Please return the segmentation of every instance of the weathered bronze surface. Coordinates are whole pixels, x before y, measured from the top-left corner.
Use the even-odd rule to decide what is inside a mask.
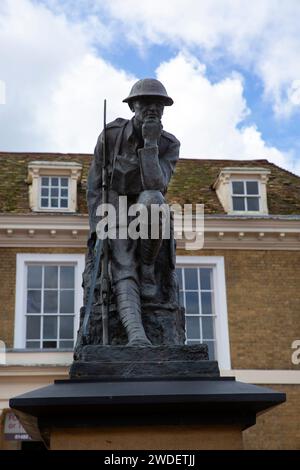
[[[74,360],[81,360],[84,349],[89,345],[103,345],[102,299],[101,290],[103,265],[95,266],[95,246],[97,238],[96,228],[99,221],[96,212],[104,197],[101,189],[103,181],[103,159],[106,158],[106,168],[108,180],[107,202],[113,205],[117,214],[116,225],[120,227],[119,196],[126,196],[128,208],[137,203],[143,204],[150,213],[151,204],[164,204],[167,188],[179,157],[180,142],[171,134],[163,130],[161,120],[165,106],[171,106],[173,102],[160,82],[154,79],[144,79],[138,81],[133,87],[128,97],[124,99],[134,114],[131,120],[118,118],[105,126],[105,136],[101,133],[97,142],[88,177],[87,199],[89,212],[90,230],[85,270],[83,275],[84,305],[81,310],[81,324],[75,349]],[[184,310],[179,304],[179,294],[175,268],[175,242],[173,234],[173,224],[171,219],[171,239],[162,239],[161,233],[157,240],[152,238],[132,240],[129,236],[125,239],[109,239],[108,245],[109,259],[108,269],[111,287],[108,302],[109,306],[108,323],[108,344],[134,346],[183,345],[185,340]],[[87,335],[83,335],[82,327],[92,283],[93,271],[97,274],[91,310],[87,324]],[[129,216],[127,224],[131,221]]]

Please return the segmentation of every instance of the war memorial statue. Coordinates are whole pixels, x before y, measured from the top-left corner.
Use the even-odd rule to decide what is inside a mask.
[[[179,141],[162,129],[161,120],[164,108],[173,104],[163,85],[155,79],[145,79],[137,82],[125,100],[135,114],[132,120],[118,119],[107,125],[104,117],[104,128],[98,140],[89,173],[87,194],[90,223],[87,258],[83,276],[84,296],[79,332],[68,379],[56,380],[53,384],[10,399],[10,405],[33,440],[43,440],[49,450],[131,450],[158,449],[162,450],[211,449],[242,449],[242,431],[256,423],[256,414],[285,401],[285,394],[262,387],[236,382],[234,377],[221,377],[217,361],[209,360],[207,344],[185,345],[184,311],[178,300],[178,287],[175,271],[175,244],[171,222],[169,237],[164,237],[163,216],[153,220],[152,206],[165,207],[165,194],[179,155]],[[135,210],[138,206],[144,215],[135,219]],[[151,235],[153,226],[159,231]],[[138,231],[142,233],[141,237],[135,236]]]
[[[170,212],[169,237],[162,238],[161,217],[159,219],[158,236],[151,238],[151,207],[166,207],[165,195],[179,156],[180,143],[175,136],[163,130],[161,120],[165,106],[170,106],[174,103],[162,83],[155,79],[147,78],[138,81],[134,84],[128,97],[123,100],[130,108],[134,115],[131,120],[119,118],[107,124],[98,139],[88,176],[87,199],[89,213],[90,231],[85,270],[83,275],[84,305],[81,310],[81,322],[74,356],[75,360],[81,358],[83,349],[90,345],[125,345],[132,346],[183,345],[185,341],[184,309],[179,305],[179,294],[175,268],[175,244],[172,216]],[[97,226],[100,220],[99,209],[103,203],[111,204],[115,210],[117,235],[99,241]],[[129,210],[137,204],[147,209],[146,228],[146,237],[132,237],[126,230],[133,218]],[[120,236],[119,232],[125,228],[125,236]],[[125,196],[125,208],[120,206],[124,203]]]

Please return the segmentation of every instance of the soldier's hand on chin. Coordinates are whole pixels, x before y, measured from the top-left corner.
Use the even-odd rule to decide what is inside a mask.
[[[142,126],[142,134],[144,141],[144,147],[150,147],[158,145],[158,141],[160,137],[162,129],[162,125],[160,120],[159,118],[150,116],[152,117],[146,117]]]

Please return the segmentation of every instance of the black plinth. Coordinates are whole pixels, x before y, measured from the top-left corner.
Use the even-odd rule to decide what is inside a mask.
[[[256,423],[256,414],[285,401],[285,394],[267,388],[236,382],[234,378],[201,379],[197,376],[178,380],[171,379],[151,380],[124,379],[115,381],[78,379],[70,380],[57,380],[54,384],[11,399],[10,406],[18,416],[26,430],[36,439],[42,439],[49,444],[49,432],[54,428],[78,427],[117,426],[165,424],[179,425],[186,424],[236,424],[244,429]]]
[[[74,361],[70,369],[70,378],[107,378],[107,380],[113,378],[117,379],[128,378],[150,379],[194,377],[219,377],[219,370],[217,362],[208,360],[208,349],[206,344],[196,345],[140,346],[115,346],[87,345],[82,348],[79,360]]]

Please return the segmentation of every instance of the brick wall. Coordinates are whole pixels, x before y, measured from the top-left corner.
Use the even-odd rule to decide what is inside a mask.
[[[203,250],[192,254],[203,256],[224,256],[226,280],[229,326],[232,368],[239,369],[296,369],[300,367],[291,364],[291,343],[300,336],[300,252],[275,251],[209,250]],[[29,252],[36,253],[85,253],[85,248],[80,249],[52,248],[44,249],[20,248],[0,248],[0,339],[4,340],[9,348],[13,346],[13,331],[15,303],[16,263],[16,254]],[[180,255],[191,254],[191,252],[178,251]]]
[[[74,248],[67,248],[64,247],[60,248],[4,248],[0,248],[0,301],[0,339],[5,342],[7,348],[13,347],[14,324],[15,308],[16,270],[16,255],[19,253],[43,253],[47,254],[52,253],[64,253],[85,254],[85,248],[80,249]]]
[[[290,251],[211,250],[202,250],[192,255],[207,256],[224,256],[230,342],[232,369],[289,369],[300,370],[300,365],[292,365],[291,360],[292,349],[291,344],[296,339],[300,339],[300,252]],[[300,385],[265,385],[272,389],[287,393],[287,402],[259,416],[256,425],[249,428],[243,434],[245,449],[300,449]],[[178,251],[179,255],[191,255],[191,252]]]
[[[237,369],[291,369],[300,370],[300,366],[291,364],[291,342],[300,337],[300,252],[235,250],[203,250],[192,254],[202,256],[224,256],[225,267],[232,368]],[[244,432],[245,447],[249,449],[300,449],[300,385],[271,385],[272,389],[279,390],[287,393],[287,402],[258,417],[257,424]],[[85,248],[79,249],[31,249],[8,249],[1,248],[0,253],[0,339],[4,340],[9,348],[13,345],[14,316],[15,302],[16,254],[29,252],[34,253],[85,253]],[[179,255],[192,255],[191,252],[177,251]]]
[[[15,254],[10,251],[12,250],[4,249],[0,249],[0,300],[1,298],[0,307],[0,339],[4,341],[7,347],[12,347],[13,341],[14,309],[15,301],[16,268]]]
[[[224,256],[228,310],[229,331],[232,367],[234,369],[300,369],[291,363],[292,352],[291,345],[295,339],[300,339],[300,252],[291,251],[213,250],[202,250],[194,253],[189,252],[188,255],[211,256]],[[181,255],[187,255],[185,251],[177,251]]]
[[[300,385],[265,385],[271,388],[287,394],[287,402],[258,416],[256,425],[249,428],[243,432],[244,449],[255,450],[268,450],[270,449],[281,450],[285,449],[300,450]]]

